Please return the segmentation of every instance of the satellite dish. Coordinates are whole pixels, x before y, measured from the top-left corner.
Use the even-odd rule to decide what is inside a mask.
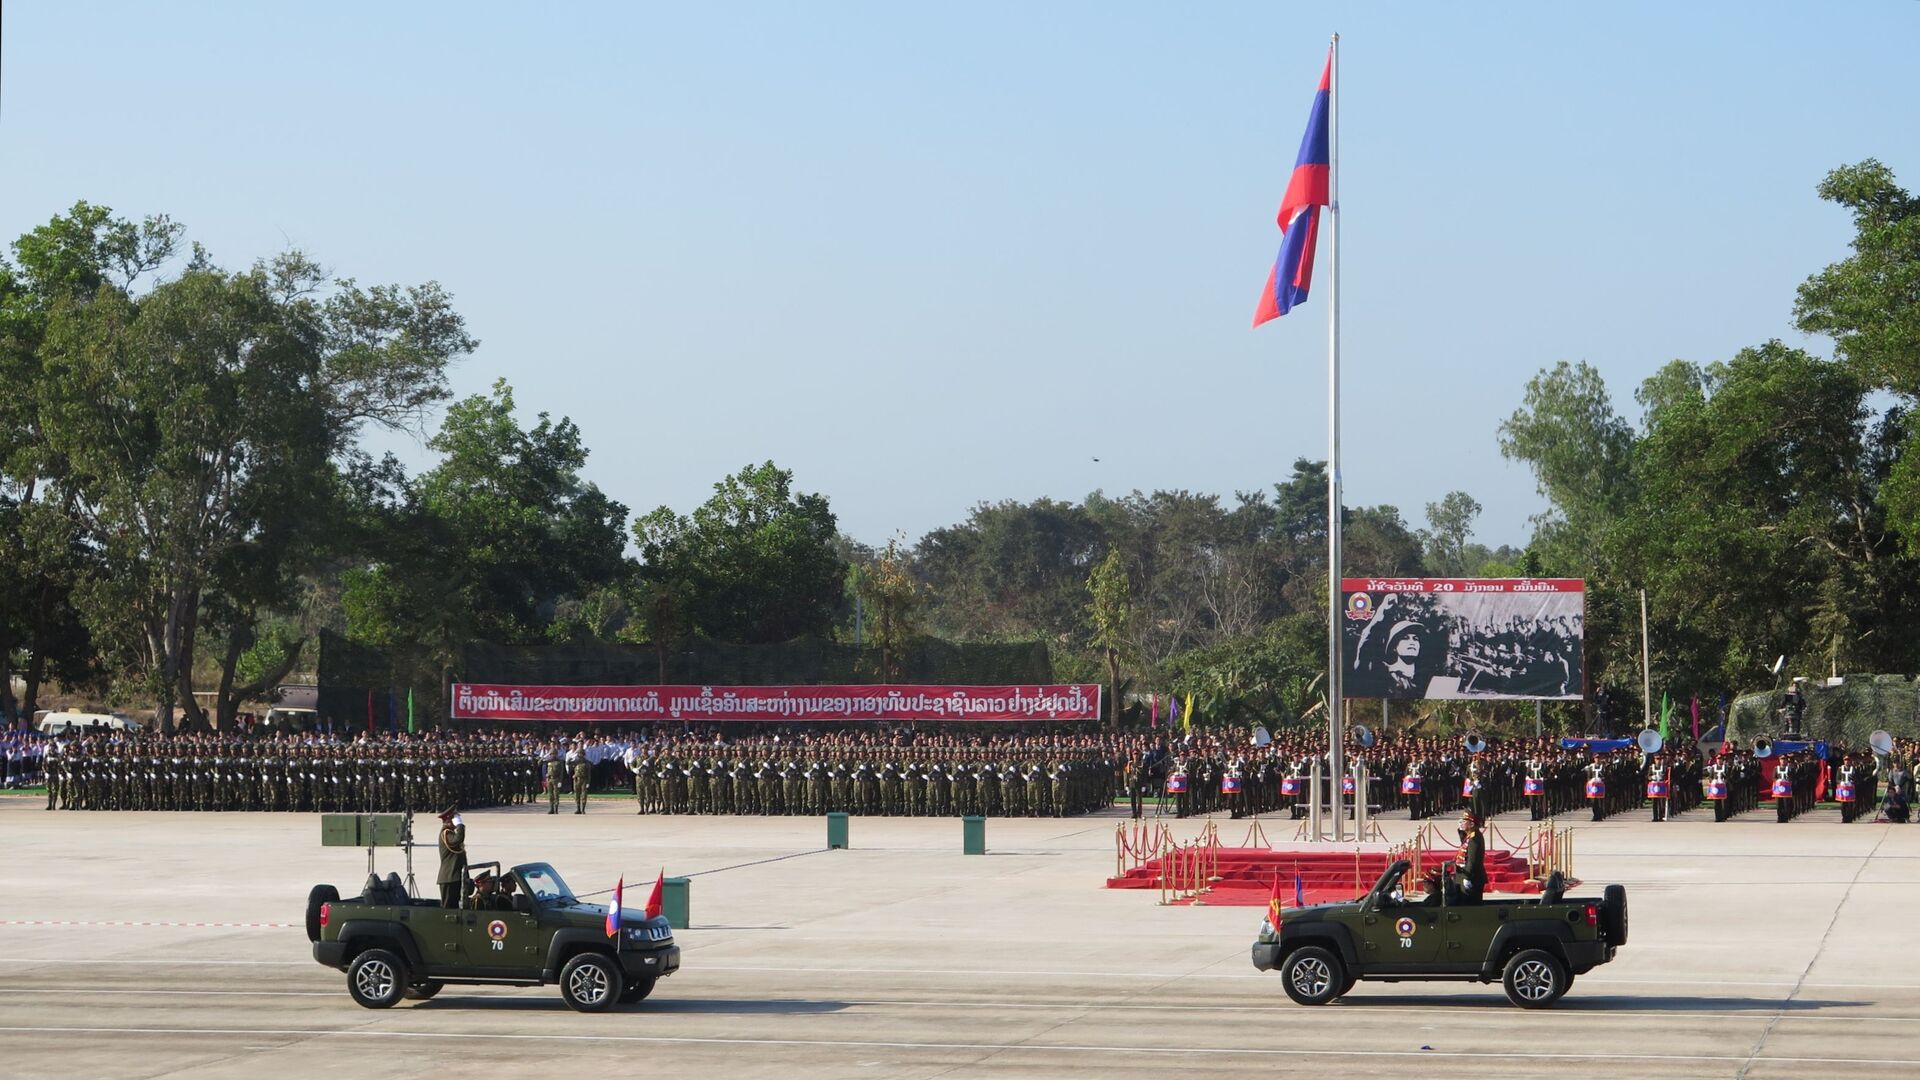
[[[1663,745],[1663,739],[1658,731],[1651,729],[1644,729],[1639,734],[1636,740],[1641,750],[1648,755],[1659,753]]]
[[[1887,730],[1874,730],[1869,737],[1869,744],[1874,753],[1881,756],[1889,756],[1893,750],[1893,738]]]
[[[1774,749],[1771,741],[1764,737],[1754,740],[1753,756],[1757,759],[1765,759],[1773,756]]]
[[[1468,735],[1464,740],[1464,747],[1471,754],[1478,754],[1483,752],[1488,744],[1478,733]]]
[[[1256,747],[1264,747],[1268,745],[1272,742],[1272,736],[1266,727],[1262,726],[1256,726],[1253,730],[1252,736],[1253,742]]]
[[[1362,748],[1370,748],[1376,743],[1376,737],[1370,729],[1363,725],[1355,725],[1352,729],[1354,738]]]

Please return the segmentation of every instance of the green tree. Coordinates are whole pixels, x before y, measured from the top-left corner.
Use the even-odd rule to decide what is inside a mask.
[[[400,481],[379,504],[375,561],[346,575],[344,600],[350,636],[372,644],[421,644],[448,663],[463,645],[474,642],[528,644],[546,641],[612,640],[628,622],[633,567],[624,554],[625,508],[579,476],[588,455],[576,424],[541,413],[530,429],[519,427],[511,388],[501,379],[488,395],[474,395],[453,404],[429,447],[443,456],[436,466],[412,482]]]
[[[1481,505],[1464,491],[1449,492],[1439,503],[1427,503],[1425,511],[1429,529],[1419,534],[1426,549],[1427,566],[1433,571],[1447,577],[1463,576],[1467,572],[1466,555],[1474,524],[1482,510]]]
[[[769,463],[746,467],[715,485],[715,495],[687,517],[663,506],[635,521],[632,528],[642,554],[641,581],[685,601],[685,622],[691,631],[720,640],[755,643],[829,634],[842,598],[846,565],[836,550],[836,523],[825,496],[793,492],[792,473]]]
[[[925,589],[914,576],[900,541],[890,539],[886,547],[874,555],[866,566],[858,568],[858,595],[867,613],[866,631],[869,644],[880,651],[880,673],[882,681],[897,681],[903,649],[920,634],[920,621],[926,601]]]
[[[1131,657],[1134,612],[1129,575],[1122,554],[1117,550],[1111,550],[1094,568],[1086,584],[1091,597],[1087,610],[1092,642],[1101,652],[1107,666],[1110,692],[1109,716],[1111,725],[1117,728],[1120,714],[1120,678],[1122,661]]]

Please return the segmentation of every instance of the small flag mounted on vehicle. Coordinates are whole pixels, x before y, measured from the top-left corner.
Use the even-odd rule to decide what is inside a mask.
[[[606,919],[605,932],[608,937],[617,937],[621,926],[621,913],[623,898],[624,879],[623,875],[617,882],[609,904]]]

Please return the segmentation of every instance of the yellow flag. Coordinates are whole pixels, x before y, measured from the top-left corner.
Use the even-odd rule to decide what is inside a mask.
[[[1191,695],[1186,701],[1181,723],[1183,732],[1189,732],[1190,734],[1194,700]]]

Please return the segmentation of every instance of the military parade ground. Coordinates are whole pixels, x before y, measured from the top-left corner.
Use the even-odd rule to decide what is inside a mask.
[[[683,968],[646,1002],[594,1017],[572,1013],[550,989],[450,989],[434,999],[371,1013],[348,1000],[339,973],[314,965],[300,919],[306,883],[333,881],[350,893],[367,871],[363,850],[320,847],[319,815],[254,812],[47,814],[36,796],[0,798],[11,872],[0,910],[0,1041],[10,1075],[213,1078],[282,1075],[525,1075],[537,1070],[757,1077],[1272,1074],[1341,1065],[1343,1075],[1767,1077],[1904,1075],[1920,1047],[1920,971],[1909,948],[1912,898],[1920,888],[1920,832],[1815,813],[1784,827],[1759,814],[1717,824],[1701,813],[1658,824],[1639,816],[1574,824],[1582,879],[1625,883],[1634,895],[1635,942],[1547,1013],[1509,1009],[1495,985],[1366,985],[1327,1009],[1299,1009],[1246,956],[1261,913],[1249,907],[1161,907],[1152,893],[1105,890],[1119,810],[1078,818],[990,819],[985,856],[966,856],[956,819],[854,817],[847,850],[826,850],[823,818],[634,816],[622,800],[556,819],[536,804],[466,813],[471,860],[550,861],[583,895],[670,875],[690,878]],[[1387,839],[1404,839],[1413,822],[1387,820]],[[431,855],[415,866],[431,896]],[[381,852],[381,872],[399,868],[395,851]]]

